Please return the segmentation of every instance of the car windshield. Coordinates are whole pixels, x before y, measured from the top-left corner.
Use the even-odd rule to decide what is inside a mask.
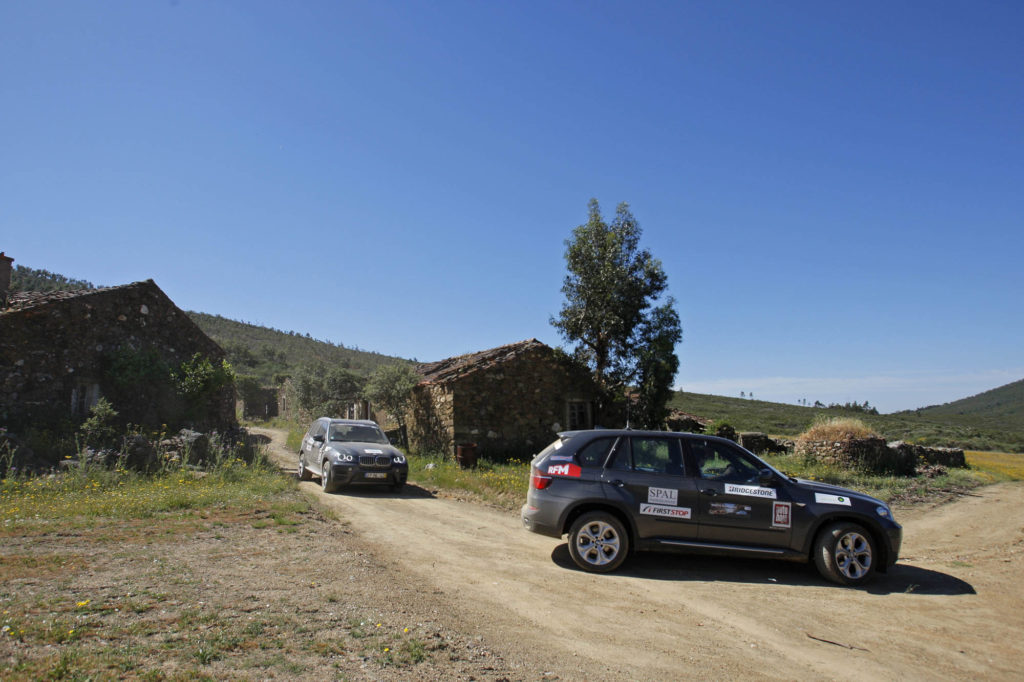
[[[387,437],[376,426],[366,425],[337,424],[331,426],[329,439],[332,441],[347,442],[359,442],[370,443],[389,444]]]

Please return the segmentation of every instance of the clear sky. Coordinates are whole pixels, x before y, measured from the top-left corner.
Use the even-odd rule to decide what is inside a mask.
[[[109,286],[151,278],[180,306],[403,357],[432,360],[534,337],[555,346],[562,342],[548,321],[561,307],[565,242],[595,196],[610,220],[619,201],[628,201],[644,232],[642,244],[662,260],[684,327],[678,388],[780,401],[869,401],[885,412],[951,401],[1024,377],[1024,2],[958,2],[386,2],[210,0],[4,1],[0,3],[0,248],[22,264]]]

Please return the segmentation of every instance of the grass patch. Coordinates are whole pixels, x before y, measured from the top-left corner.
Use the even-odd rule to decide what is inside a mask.
[[[800,435],[801,439],[807,441],[844,441],[854,439],[861,439],[871,437],[876,435],[869,426],[859,419],[848,417],[833,417],[816,421],[807,431]]]
[[[776,468],[790,476],[841,486],[870,495],[888,503],[911,504],[966,491],[994,482],[992,475],[987,472],[976,469],[962,469],[950,468],[936,475],[926,476],[901,476],[881,475],[819,463],[794,454],[765,456],[764,459]]]
[[[484,502],[508,509],[518,509],[525,499],[530,476],[530,464],[516,460],[499,464],[484,460],[480,460],[476,469],[463,469],[450,459],[439,456],[424,456],[414,455],[409,457],[410,479],[423,486],[469,492]]]
[[[966,460],[970,466],[993,474],[999,477],[1005,477],[997,480],[1011,480],[1015,481],[1024,480],[1024,454],[993,452],[965,451]]]

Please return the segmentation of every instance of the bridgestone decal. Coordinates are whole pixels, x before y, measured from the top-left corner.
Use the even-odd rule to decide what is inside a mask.
[[[827,504],[847,506],[852,506],[851,501],[849,497],[827,494],[815,493],[815,501],[820,504]]]
[[[666,517],[682,519],[691,519],[691,508],[672,507],[652,504],[640,504],[640,514]]]
[[[725,494],[730,494],[770,499],[776,499],[777,495],[775,488],[764,488],[760,487],[730,484],[726,484],[725,489]]]

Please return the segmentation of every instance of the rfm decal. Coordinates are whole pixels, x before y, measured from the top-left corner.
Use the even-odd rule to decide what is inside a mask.
[[[565,464],[549,465],[547,472],[550,475],[555,475],[571,477],[580,477],[581,473],[581,470],[579,466],[573,463],[567,463]]]

